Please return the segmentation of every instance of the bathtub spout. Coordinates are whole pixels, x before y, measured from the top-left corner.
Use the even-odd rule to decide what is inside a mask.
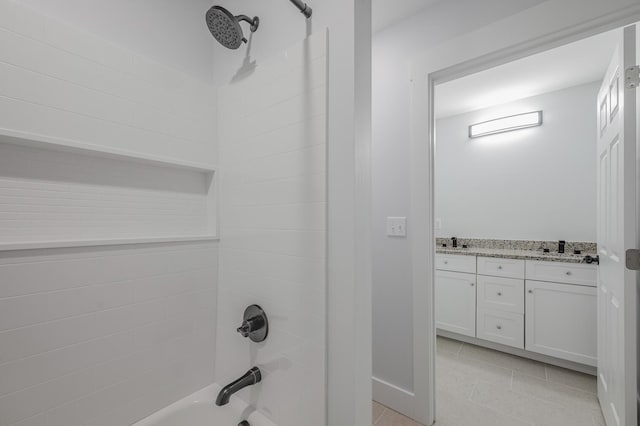
[[[249,386],[254,385],[260,382],[262,378],[261,372],[258,367],[253,367],[241,377],[233,382],[225,386],[219,393],[216,400],[216,406],[222,406],[228,404],[231,396],[242,389]]]

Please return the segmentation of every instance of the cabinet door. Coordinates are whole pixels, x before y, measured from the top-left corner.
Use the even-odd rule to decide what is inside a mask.
[[[475,274],[471,274],[445,271],[436,271],[435,274],[436,327],[440,329],[449,331],[468,336],[475,337],[476,333],[476,278]]]
[[[595,366],[597,359],[597,321],[596,288],[576,285],[542,282],[526,280],[526,288],[525,349],[531,351],[588,365]]]

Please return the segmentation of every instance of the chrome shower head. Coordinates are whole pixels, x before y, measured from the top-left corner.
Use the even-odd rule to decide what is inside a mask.
[[[235,16],[221,6],[213,6],[206,12],[206,23],[211,33],[216,40],[224,46],[230,49],[238,49],[242,44],[247,42],[239,22],[244,21],[251,24],[250,29],[252,33],[258,29],[259,23],[259,19],[257,16],[252,19],[244,15]]]

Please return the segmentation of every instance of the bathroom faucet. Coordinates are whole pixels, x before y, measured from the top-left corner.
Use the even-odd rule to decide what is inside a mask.
[[[452,246],[453,248],[457,248],[458,244],[458,240],[457,237],[453,237],[451,238],[452,242]]]
[[[228,404],[231,396],[246,387],[259,383],[262,378],[261,373],[258,367],[253,367],[241,377],[233,382],[225,386],[219,393],[216,400],[216,406],[222,406]]]

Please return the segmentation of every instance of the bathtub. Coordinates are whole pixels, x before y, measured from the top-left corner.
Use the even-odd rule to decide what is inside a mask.
[[[220,387],[214,384],[170,405],[131,426],[235,426],[243,420],[248,420],[251,426],[276,426],[263,415],[255,411],[239,398],[232,397],[229,404],[220,408],[214,404]]]

